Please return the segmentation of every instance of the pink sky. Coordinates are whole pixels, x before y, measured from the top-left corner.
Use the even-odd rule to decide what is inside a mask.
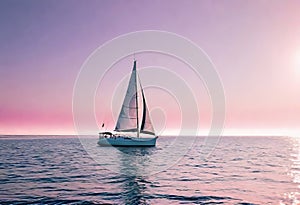
[[[226,109],[225,134],[237,130],[242,133],[256,133],[260,130],[274,134],[281,133],[299,134],[300,108],[300,2],[295,0],[281,1],[171,1],[59,1],[17,1],[1,0],[0,5],[0,78],[1,82],[0,121],[0,134],[74,134],[72,111],[72,101],[73,87],[81,66],[88,56],[99,46],[109,40],[125,33],[142,30],[162,30],[176,33],[192,40],[210,56],[222,81],[226,97]],[[200,128],[205,130],[209,128],[211,117],[211,106],[203,82],[196,80],[186,67],[177,65],[162,57],[140,54],[138,59],[141,67],[150,66],[153,61],[155,66],[167,66],[190,82],[191,90],[198,90],[196,97],[200,107]],[[173,109],[167,109],[168,105],[167,100],[159,100],[149,89],[148,93],[149,104],[165,108],[166,133],[176,130],[181,121],[175,103]],[[132,63],[128,57],[120,64],[112,68],[119,76],[108,76],[110,83],[104,84],[112,89],[131,69]],[[99,87],[96,99],[96,111],[99,124],[104,118],[102,105],[99,101],[103,87]],[[153,114],[158,122],[162,116],[157,110]],[[113,129],[114,122],[110,115],[108,124]]]

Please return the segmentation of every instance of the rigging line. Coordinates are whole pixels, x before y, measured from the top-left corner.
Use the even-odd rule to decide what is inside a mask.
[[[136,105],[138,108],[138,87],[137,82],[138,74],[136,66],[136,60],[134,60],[134,65],[133,70],[135,73],[135,81],[136,95],[135,94]],[[140,131],[139,128],[139,117],[138,119],[139,115],[138,117],[139,113],[138,115],[138,109],[136,109],[136,118],[137,116],[136,120],[137,136],[139,138]]]

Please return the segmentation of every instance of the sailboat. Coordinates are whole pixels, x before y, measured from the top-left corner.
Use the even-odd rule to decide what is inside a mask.
[[[134,63],[126,94],[124,99],[118,119],[115,128],[113,132],[100,132],[99,137],[98,144],[103,146],[155,146],[157,138],[150,117],[147,105],[143,88],[140,80],[138,76],[136,65],[136,60],[134,60]],[[142,108],[142,113],[139,113],[139,106],[143,107]],[[140,121],[139,114],[141,114],[141,123]],[[139,103],[139,99],[141,96],[141,103]]]

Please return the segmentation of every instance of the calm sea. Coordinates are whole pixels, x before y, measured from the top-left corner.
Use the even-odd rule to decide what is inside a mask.
[[[203,137],[194,138],[190,137],[160,137],[155,148],[124,148],[102,147],[98,146],[96,138],[85,138],[80,140],[76,137],[68,136],[2,136],[0,140],[0,204],[298,204],[300,199],[300,139],[288,137],[223,137],[216,147],[211,147],[212,152],[209,156],[202,154],[206,147],[212,145],[206,144]]]

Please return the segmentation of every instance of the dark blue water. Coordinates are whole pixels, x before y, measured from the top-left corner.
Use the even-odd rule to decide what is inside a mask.
[[[101,147],[97,145],[97,138],[81,140],[69,137],[41,136],[37,139],[23,139],[27,136],[14,137],[18,139],[11,139],[2,137],[0,147],[0,204],[7,204],[146,204],[298,204],[300,190],[300,142],[297,138],[281,137],[223,137],[213,152],[206,158],[201,157],[204,138],[199,137],[186,152],[180,151],[185,145],[184,143],[194,138],[180,137],[182,147],[169,146],[175,139],[171,137],[159,137],[157,146],[153,148],[125,148]],[[91,146],[87,148],[83,146],[83,141]],[[31,135],[26,138],[36,138]]]

